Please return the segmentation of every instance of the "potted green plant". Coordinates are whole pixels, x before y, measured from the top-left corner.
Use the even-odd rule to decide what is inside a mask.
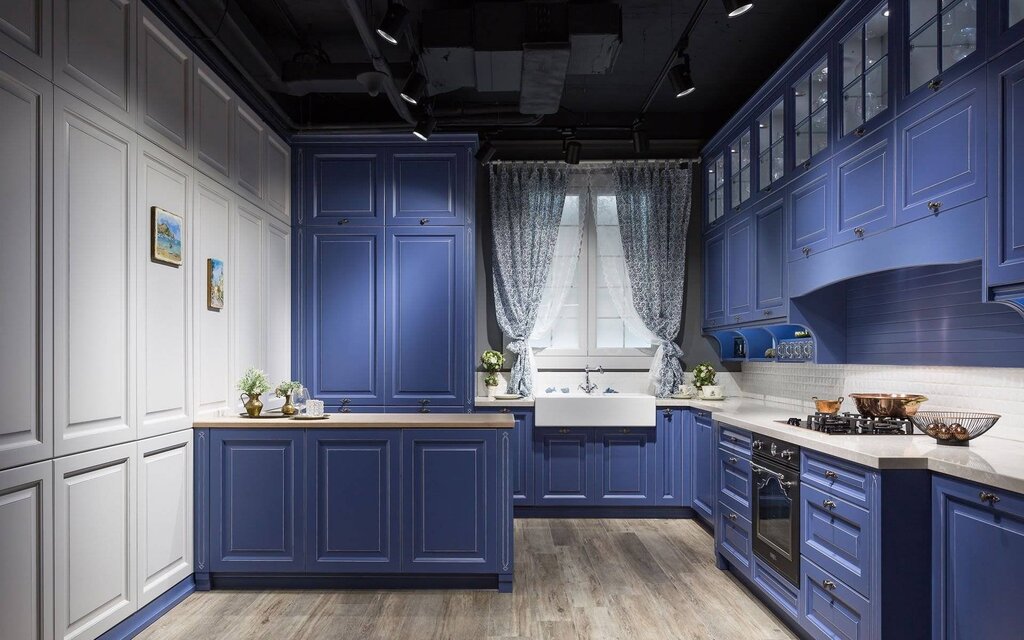
[[[263,406],[259,396],[271,389],[265,373],[261,370],[256,368],[249,368],[244,373],[238,383],[237,388],[241,391],[243,395],[249,398],[243,403],[248,416],[254,418],[260,416]]]
[[[282,415],[291,416],[297,414],[297,409],[292,403],[292,394],[303,386],[299,381],[282,381],[275,389],[275,397],[283,397],[285,401],[281,408]]]
[[[484,378],[484,383],[487,389],[487,396],[493,398],[498,391],[497,391],[502,380],[499,371],[505,360],[504,356],[501,352],[494,350],[486,350],[481,357],[481,364],[486,374]]]
[[[716,373],[714,368],[710,362],[702,362],[695,366],[693,370],[693,384],[697,389],[700,396],[705,399],[720,399],[722,396],[722,391],[720,386],[716,385]]]

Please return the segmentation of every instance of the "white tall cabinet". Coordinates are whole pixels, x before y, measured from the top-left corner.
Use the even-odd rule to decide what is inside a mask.
[[[4,199],[0,230],[0,407],[0,638],[97,638],[193,573],[193,420],[239,410],[235,381],[246,366],[264,367],[273,382],[290,378],[291,159],[289,146],[139,0],[6,0],[0,4],[0,187]],[[154,206],[181,216],[184,236],[181,265],[158,264],[149,257]],[[214,257],[225,264],[225,307],[210,309],[207,298],[207,261]]]

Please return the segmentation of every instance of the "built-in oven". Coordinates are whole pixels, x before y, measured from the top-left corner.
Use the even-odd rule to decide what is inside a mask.
[[[799,470],[800,450],[797,446],[767,437],[758,435],[753,442],[753,460],[752,464],[753,486],[752,514],[753,518],[753,549],[755,556],[770,566],[795,586],[799,586],[800,556],[800,485]]]

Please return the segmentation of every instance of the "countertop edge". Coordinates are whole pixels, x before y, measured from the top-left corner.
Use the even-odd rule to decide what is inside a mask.
[[[502,414],[417,414],[353,413],[351,414],[330,414],[326,420],[297,420],[281,417],[254,419],[231,416],[194,420],[192,429],[217,428],[240,429],[440,429],[512,429],[516,426],[513,416]]]

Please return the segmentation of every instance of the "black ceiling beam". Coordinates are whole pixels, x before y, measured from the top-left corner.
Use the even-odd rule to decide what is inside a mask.
[[[643,103],[637,116],[638,120],[647,112],[654,100],[660,87],[669,71],[686,48],[689,42],[689,38],[709,0],[700,0],[690,17],[672,51],[662,68]]]

